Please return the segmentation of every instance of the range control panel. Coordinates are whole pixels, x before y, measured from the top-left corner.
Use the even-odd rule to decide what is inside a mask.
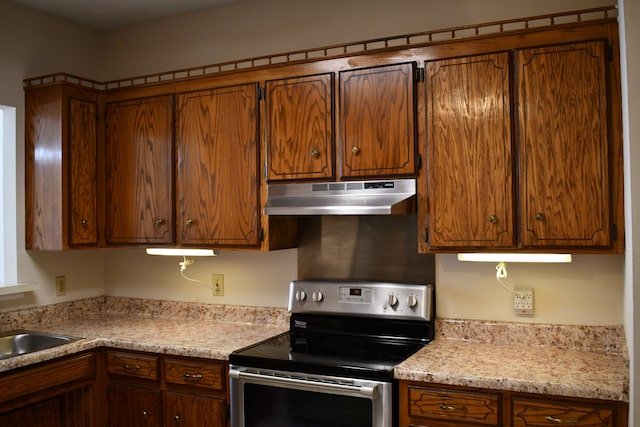
[[[289,303],[288,308],[291,313],[309,313],[398,318],[417,320],[433,320],[433,310],[434,286],[430,284],[414,284],[383,282],[298,280],[290,283]]]

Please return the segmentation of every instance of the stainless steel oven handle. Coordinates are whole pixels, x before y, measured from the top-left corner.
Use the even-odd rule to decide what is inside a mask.
[[[305,378],[294,378],[290,376],[265,375],[241,371],[234,369],[230,369],[229,374],[231,378],[244,379],[263,384],[268,385],[292,388],[300,388],[312,391],[326,391],[335,394],[345,394],[346,391],[350,394],[355,394],[368,397],[374,397],[377,391],[377,386],[359,386],[349,385],[328,381],[323,381]]]

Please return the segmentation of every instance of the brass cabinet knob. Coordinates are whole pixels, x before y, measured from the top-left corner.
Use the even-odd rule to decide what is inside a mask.
[[[161,226],[164,222],[165,221],[161,218],[160,218],[156,220],[156,224],[157,226]]]
[[[545,217],[543,213],[538,212],[538,213],[535,214],[535,219],[538,221],[544,221],[545,219]]]
[[[313,149],[311,152],[311,156],[314,158],[318,158],[320,154],[320,153],[317,149]]]
[[[351,151],[354,154],[358,154],[360,150],[357,146],[352,146]]]
[[[82,218],[81,223],[83,227],[87,227],[88,225],[88,221],[85,219],[83,219]]]
[[[144,418],[147,418],[148,414],[147,411],[143,411],[142,414]]]
[[[189,226],[193,225],[193,220],[191,219],[187,219],[186,221],[186,225]]]
[[[490,215],[489,220],[490,223],[494,224],[498,222],[498,219],[496,215]]]

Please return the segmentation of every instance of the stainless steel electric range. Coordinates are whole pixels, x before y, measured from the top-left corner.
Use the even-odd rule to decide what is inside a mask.
[[[289,331],[234,352],[230,356],[231,426],[236,427],[348,427],[393,427],[397,422],[397,385],[393,378],[393,368],[430,342],[434,336],[434,287],[428,284],[346,281],[305,281],[293,281],[290,286],[289,307],[291,314]]]

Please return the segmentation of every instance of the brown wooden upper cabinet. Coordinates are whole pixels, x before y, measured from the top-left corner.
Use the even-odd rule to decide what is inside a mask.
[[[176,185],[178,213],[177,237],[178,243],[188,245],[218,245],[248,247],[256,247],[260,245],[259,173],[259,150],[258,88],[257,82],[235,86],[223,87],[178,94],[177,99],[176,143],[178,160]]]
[[[426,62],[426,100],[428,171],[428,203],[421,203],[419,209],[428,210],[428,214],[419,215],[427,235],[429,249],[508,248],[539,248],[554,249],[571,248],[606,249],[614,243],[611,186],[614,181],[610,176],[609,141],[607,87],[607,46],[603,40],[514,50],[512,70],[509,52]],[[509,78],[514,79],[515,100],[509,91]]]
[[[410,176],[416,174],[416,129],[415,125],[416,109],[416,62],[405,63],[339,71],[339,123],[338,142],[341,165],[340,178],[350,178],[386,176]]]
[[[611,244],[611,198],[610,194],[607,85],[607,60],[605,41],[595,41],[521,50],[516,51],[516,83],[518,99],[517,117],[518,146],[521,171],[519,187],[521,204],[521,238],[523,247],[566,247],[577,246],[604,247]]]
[[[488,54],[427,62],[425,70],[427,109],[427,142],[429,205],[430,209],[428,218],[429,242],[431,248],[464,247],[510,247],[515,244],[512,142],[510,120],[511,114],[509,84],[509,53]]]
[[[108,244],[162,243],[173,243],[175,233],[173,194],[174,157],[173,142],[173,95],[121,101],[106,104],[106,141],[106,240]]]
[[[25,193],[26,249],[53,250],[69,249],[75,247],[92,247],[98,245],[97,177],[97,96],[94,90],[61,83],[26,89],[25,100]]]
[[[333,97],[334,73],[326,73],[317,75],[267,81],[265,85],[266,142],[267,152],[267,177],[269,181],[293,179],[334,179]]]

